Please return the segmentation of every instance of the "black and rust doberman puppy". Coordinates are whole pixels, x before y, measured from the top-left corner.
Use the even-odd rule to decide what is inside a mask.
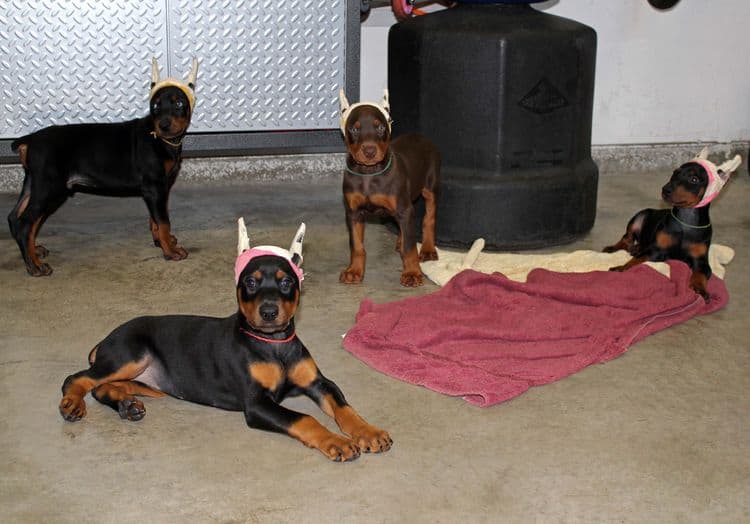
[[[348,152],[343,182],[344,203],[350,239],[350,265],[340,273],[340,282],[357,283],[362,281],[365,272],[364,221],[367,215],[391,216],[397,221],[400,230],[396,246],[404,263],[400,281],[403,286],[414,287],[424,284],[419,261],[437,260],[438,255],[435,246],[436,197],[438,189],[441,157],[434,145],[421,135],[414,134],[401,136],[391,141],[391,126],[387,89],[381,104],[365,102],[349,105],[342,89],[340,93],[341,127]],[[420,196],[425,200],[425,212],[422,223],[422,250],[417,255],[415,202]]]
[[[718,167],[706,159],[708,150],[703,150],[699,156],[675,170],[667,184],[663,186],[661,194],[664,201],[672,205],[672,209],[645,209],[640,211],[628,222],[625,234],[616,244],[604,248],[604,252],[612,252],[622,249],[627,250],[633,257],[624,265],[611,268],[610,271],[623,271],[638,264],[648,261],[680,260],[688,264],[692,271],[689,287],[703,297],[707,303],[710,299],[706,286],[711,274],[708,255],[712,236],[712,228],[709,215],[710,202],[719,192],[731,173],[741,162],[739,155]]]
[[[143,403],[135,395],[158,397],[166,395],[223,409],[244,412],[247,425],[253,428],[284,433],[321,452],[334,461],[347,461],[357,458],[361,452],[381,452],[390,449],[392,441],[388,433],[369,424],[348,404],[339,388],[321,373],[308,351],[295,332],[294,316],[299,303],[302,274],[299,268],[301,257],[294,249],[285,252],[279,248],[265,246],[242,251],[236,266],[238,313],[226,318],[187,316],[140,317],[119,326],[89,353],[89,368],[67,377],[62,387],[63,397],[58,408],[67,421],[77,421],[86,414],[84,397],[90,390],[95,399],[119,412],[123,419],[140,420],[145,414]],[[312,417],[283,407],[280,403],[286,396],[307,395],[327,414],[333,417],[346,437],[330,431]]]
[[[109,196],[142,196],[150,214],[150,227],[154,244],[162,249],[165,260],[182,260],[188,255],[172,234],[168,211],[169,192],[180,170],[183,140],[190,122],[195,99],[194,90],[198,64],[195,58],[186,83],[170,78],[160,80],[158,65],[155,58],[152,64],[152,78],[150,98],[150,114],[142,118],[120,123],[92,124],[77,124],[48,127],[15,140],[10,147],[19,154],[25,177],[18,201],[8,216],[10,231],[17,243],[29,274],[33,276],[45,276],[53,273],[50,265],[41,261],[49,252],[35,241],[44,222],[76,191]]]

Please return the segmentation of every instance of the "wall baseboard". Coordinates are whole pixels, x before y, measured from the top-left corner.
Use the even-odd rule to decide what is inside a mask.
[[[734,141],[724,143],[704,142],[650,144],[598,145],[592,146],[592,156],[599,167],[601,175],[653,172],[658,173],[670,172],[682,164],[693,158],[705,147],[709,147],[709,159],[720,162],[736,154],[742,155],[743,163],[737,171],[747,173],[748,169],[748,153],[749,143],[745,141]]]
[[[345,158],[343,153],[326,154],[201,158],[184,158],[179,180],[179,184],[191,184],[232,185],[253,182],[307,181],[314,182],[333,180],[341,176]],[[719,161],[738,153],[743,156],[743,163],[738,172],[747,173],[749,142],[734,141],[725,143],[689,143],[606,145],[592,146],[592,155],[603,176],[646,172],[663,174],[669,172],[698,154],[703,147],[710,147],[710,158]],[[20,191],[23,179],[23,170],[19,164],[1,164],[0,169],[0,193],[16,193]]]

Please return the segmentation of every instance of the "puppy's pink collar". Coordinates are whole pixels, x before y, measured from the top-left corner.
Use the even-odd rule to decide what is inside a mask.
[[[254,258],[267,255],[280,257],[286,259],[295,273],[301,286],[304,276],[302,269],[292,262],[290,252],[275,246],[259,246],[254,248],[243,251],[237,258],[235,264],[235,284],[239,283],[239,278],[242,272],[250,261]]]
[[[266,337],[261,336],[244,329],[245,328],[240,328],[240,331],[246,335],[256,339],[267,343],[276,344],[284,344],[292,341],[296,336],[296,331],[294,332],[288,337],[284,339],[274,339]]]

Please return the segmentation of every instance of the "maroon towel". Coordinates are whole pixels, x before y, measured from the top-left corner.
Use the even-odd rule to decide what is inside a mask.
[[[710,313],[726,306],[728,295],[723,281],[717,278],[709,279],[710,304],[688,288],[690,269],[682,262],[672,262],[670,279],[643,264],[624,272],[557,273],[537,268],[529,274],[526,283],[515,282],[498,273],[489,275],[470,270],[459,273],[440,290],[431,294],[377,305],[367,299],[362,302],[354,326],[344,338],[344,347],[370,366],[388,375],[450,395],[460,396],[474,405],[489,406],[517,396],[532,386],[553,382],[594,363],[603,362],[622,354],[631,344],[652,333],[700,314]]]

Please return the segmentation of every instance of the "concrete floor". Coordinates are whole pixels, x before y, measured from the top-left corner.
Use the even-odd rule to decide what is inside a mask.
[[[351,326],[360,300],[386,301],[436,290],[432,283],[414,291],[398,286],[400,262],[393,248],[395,238],[383,226],[367,226],[368,272],[362,286],[339,285],[338,274],[347,261],[347,240],[338,180],[212,188],[178,183],[170,202],[175,233],[191,255],[184,262],[165,262],[150,242],[144,205],[140,201],[78,195],[51,218],[40,236],[55,272],[50,278],[29,278],[4,224],[0,233],[0,393],[7,409],[0,423],[0,522],[124,522],[750,522],[750,323],[750,280],[746,268],[750,253],[750,179],[744,166],[712,209],[716,241],[737,249],[726,279],[731,298],[727,308],[650,336],[621,357],[547,386],[537,387],[511,401],[485,409],[377,374],[342,349],[340,336]],[[147,415],[141,422],[127,422],[89,397],[87,419],[66,424],[56,411],[64,377],[86,366],[87,352],[114,327],[137,315],[179,313],[227,316],[235,310],[232,269],[236,244],[235,219],[245,215],[253,242],[287,244],[301,219],[308,223],[305,251],[306,284],[297,329],[323,371],[338,383],[351,403],[371,422],[389,430],[395,442],[390,453],[363,456],[352,464],[335,464],[287,437],[248,429],[241,415],[166,398],[145,400]],[[598,216],[592,233],[564,249],[599,248],[618,239],[628,218],[639,208],[656,205],[663,176],[602,175]],[[317,415],[317,409],[302,398],[286,404]],[[4,193],[0,198],[3,217],[17,196]]]

